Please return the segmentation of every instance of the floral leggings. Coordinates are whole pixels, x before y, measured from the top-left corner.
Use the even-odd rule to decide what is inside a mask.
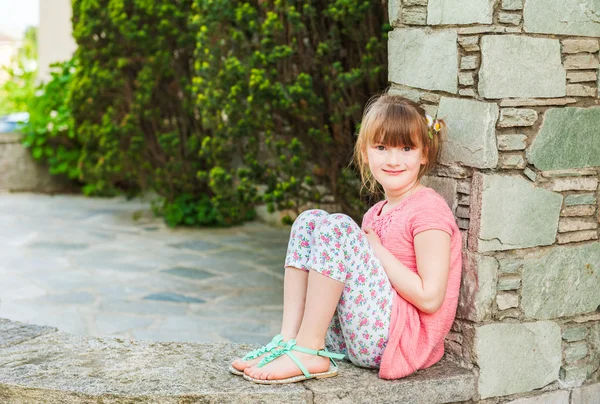
[[[345,286],[326,337],[326,345],[329,350],[344,354],[357,366],[372,368],[378,368],[387,342],[394,292],[381,263],[374,253],[363,231],[351,218],[343,214],[329,214],[322,210],[307,210],[298,216],[292,227],[285,263],[285,267],[293,267],[308,271],[312,269],[327,277],[342,282]]]

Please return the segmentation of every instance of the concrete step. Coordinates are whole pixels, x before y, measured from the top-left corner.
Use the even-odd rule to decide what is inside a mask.
[[[470,400],[476,393],[476,378],[470,371],[444,361],[432,367],[400,380],[390,381],[378,379],[376,371],[357,368],[346,362],[341,363],[339,377],[277,386],[264,386],[245,381],[242,377],[231,375],[227,370],[230,362],[253,347],[246,345],[222,343],[200,344],[171,342],[167,343],[88,337],[64,333],[53,328],[28,325],[0,319],[0,402],[17,404],[26,403],[132,403],[149,402],[172,403],[378,403],[448,403]]]

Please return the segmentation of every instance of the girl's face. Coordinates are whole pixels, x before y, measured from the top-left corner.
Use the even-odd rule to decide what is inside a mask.
[[[427,160],[423,153],[422,147],[413,147],[407,146],[393,147],[375,143],[367,146],[366,158],[371,172],[376,180],[384,189],[386,196],[399,196],[411,189],[416,183],[421,165],[425,164]]]

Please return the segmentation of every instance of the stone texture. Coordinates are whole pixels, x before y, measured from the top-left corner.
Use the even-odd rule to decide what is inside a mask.
[[[536,187],[528,181],[520,176],[487,175],[479,173],[473,175],[471,206],[471,225],[469,239],[469,246],[479,252],[531,247],[554,244],[562,200],[561,195]]]
[[[527,156],[530,163],[542,170],[550,170],[593,167],[600,166],[600,153],[596,152],[600,149],[600,136],[597,136],[598,124],[600,120],[600,106],[590,108],[554,108],[546,111],[540,131],[533,141]]]
[[[579,342],[569,343],[565,349],[565,363],[572,363],[582,359],[587,356],[588,352],[588,345],[584,340]]]
[[[459,73],[459,83],[460,85],[469,86],[474,84],[475,82],[473,73],[464,72],[460,72],[462,73]]]
[[[448,138],[442,140],[443,144],[440,156],[440,163],[448,165],[458,163],[479,168],[492,168],[497,165],[498,157],[495,134],[495,126],[498,116],[498,106],[493,103],[485,103],[477,101],[442,97],[438,112],[438,117],[444,117],[448,126]]]
[[[560,327],[552,322],[538,322],[519,324],[490,324],[476,328],[475,341],[475,347],[477,355],[477,363],[480,369],[479,386],[478,390],[482,398],[525,392],[540,388],[556,380],[558,376],[562,356]]]
[[[534,171],[527,167],[523,170],[523,174],[533,182],[535,182],[537,177],[537,175]]]
[[[522,293],[521,305],[526,316],[537,319],[546,319],[577,315],[595,311],[600,304],[600,244],[594,243],[571,247],[556,247],[547,251],[535,253],[523,260]]]
[[[520,154],[510,154],[504,153],[500,155],[499,160],[498,166],[501,168],[510,169],[521,169],[525,168],[526,164],[524,157]]]
[[[532,126],[536,122],[538,115],[536,111],[531,109],[503,108],[501,110],[500,119],[498,125],[500,127],[519,127]]]
[[[586,230],[597,229],[597,224],[595,220],[586,218],[564,218],[559,221],[558,231],[562,233],[567,232]]]
[[[561,41],[562,45],[562,53],[595,53],[600,49],[600,45],[597,39],[566,39]]]
[[[524,8],[524,28],[526,32],[537,33],[555,34],[559,35],[564,34],[596,37],[600,36],[600,18],[598,8],[598,4],[596,0],[563,0],[553,3],[552,7],[548,6],[547,0],[526,0]]]
[[[575,206],[568,206],[564,208],[561,212],[561,216],[567,217],[578,216],[589,216],[593,215],[596,211],[596,205],[577,205]]]
[[[403,0],[403,5],[406,6],[427,6],[428,2],[428,0]]]
[[[585,241],[598,239],[598,235],[596,230],[584,230],[586,231],[581,231],[565,233],[557,235],[557,242],[560,244],[564,244]]]
[[[500,104],[501,107],[509,107],[532,106],[562,106],[575,103],[577,102],[577,99],[571,98],[560,98],[538,99],[530,99],[526,98],[524,99],[506,99],[501,101]]]
[[[497,139],[498,141],[498,149],[501,151],[506,151],[523,150],[526,148],[526,144],[527,136],[520,134],[516,134],[512,135],[498,135]]]
[[[447,166],[443,165],[438,165],[433,171],[436,175],[460,179],[470,177],[471,173],[467,167],[463,167],[456,165]]]
[[[577,326],[569,328],[563,331],[562,337],[563,339],[564,340],[569,342],[580,341],[586,338],[587,334],[587,329],[585,326],[579,325],[581,326]]]
[[[595,97],[597,93],[597,89],[595,85],[577,84],[567,84],[567,94],[568,96],[591,97]]]
[[[490,318],[491,314],[491,306],[496,293],[496,288],[498,268],[498,263],[494,258],[468,252],[463,253],[463,270],[457,314],[458,318],[479,322]]]
[[[389,81],[423,89],[444,91],[457,94],[458,88],[457,78],[458,72],[458,61],[457,34],[455,30],[445,30],[433,32],[427,32],[421,29],[396,29],[390,32],[388,42],[389,68]],[[427,52],[422,51],[427,48]]]
[[[477,94],[474,89],[470,88],[462,88],[464,89],[459,89],[459,95],[468,97],[475,98],[477,97]]]
[[[481,42],[482,61],[479,73],[479,94],[485,98],[532,97],[560,97],[566,95],[566,73],[561,62],[560,44],[558,40],[545,38],[535,38],[516,35],[488,35],[482,37]],[[505,63],[508,59],[512,63]]]
[[[521,14],[517,13],[503,12],[499,12],[498,17],[498,21],[503,24],[519,25],[521,22]]]
[[[600,404],[600,383],[594,383],[594,384],[583,386],[579,388],[572,390],[571,397],[571,404]]]
[[[554,170],[543,171],[542,176],[549,178],[557,178],[574,177],[595,176],[598,174],[596,168],[580,168],[576,169]],[[579,180],[579,178],[574,178],[575,180]]]
[[[502,9],[507,10],[519,10],[523,9],[523,0],[502,0],[501,7]]]
[[[569,55],[565,57],[564,68],[570,70],[578,70],[597,69],[600,65],[596,56],[591,54],[578,54],[574,55]]]
[[[506,309],[518,307],[519,303],[519,299],[518,295],[509,293],[501,293],[496,296],[496,303],[499,310],[506,310]]]
[[[502,291],[515,290],[519,289],[521,285],[521,280],[519,276],[503,276],[498,282],[498,287],[497,285],[498,290]]]
[[[597,73],[595,72],[583,72],[571,71],[567,73],[567,79],[570,83],[591,82],[596,82],[597,80]]]
[[[472,24],[476,23],[487,24],[492,24],[494,0],[429,0],[427,12],[428,12],[427,21],[427,25],[454,24]]]
[[[566,191],[595,191],[598,186],[598,179],[589,177],[583,177],[581,178],[558,178],[553,181],[553,185],[552,189],[559,192]]]
[[[569,404],[569,392],[564,390],[560,390],[533,396],[534,397],[521,398],[507,402],[506,404]]]
[[[583,365],[578,365],[576,366],[565,366],[560,369],[560,375],[561,385],[565,388],[578,387],[583,384],[587,377],[587,366]]]
[[[58,331],[54,328],[45,326],[30,325],[18,322],[14,322],[4,319],[0,319],[0,349],[16,345],[43,335]]]
[[[572,194],[565,197],[565,206],[586,205],[593,205],[597,203],[596,195],[592,193],[585,193],[583,194]]]
[[[465,56],[461,58],[460,67],[460,69],[465,70],[472,70],[476,69],[479,65],[479,57],[477,56]]]
[[[459,36],[458,41],[461,46],[467,51],[469,52],[478,51],[480,50],[479,43],[479,36]]]
[[[401,11],[401,20],[403,24],[410,25],[426,25],[427,15],[427,9],[424,7],[412,7],[408,8],[403,8]]]
[[[270,402],[319,403],[337,402],[342,403],[366,402],[382,403],[391,401],[441,403],[469,400],[475,393],[475,377],[471,372],[447,362],[441,362],[428,369],[393,383],[378,379],[376,371],[357,368],[345,362],[339,363],[340,375],[327,383],[317,381],[275,386],[264,386],[248,382],[225,371],[231,361],[247,352],[250,346],[219,343],[207,344],[161,343],[104,338],[88,338],[57,332],[0,350],[0,397],[0,401],[15,404],[42,402],[50,404],[92,402],[114,403],[157,402],[170,404],[181,403],[241,403]]]
[[[457,203],[456,197],[457,189],[457,182],[455,179],[449,178],[429,176],[424,176],[421,181],[424,185],[433,189],[441,195],[446,201],[453,213],[456,209]]]

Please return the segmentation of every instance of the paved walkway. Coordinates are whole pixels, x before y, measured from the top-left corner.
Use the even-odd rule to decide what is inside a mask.
[[[229,229],[168,229],[160,218],[154,218],[147,203],[116,198],[111,199],[29,194],[0,194],[0,317],[42,325],[51,325],[68,332],[96,336],[110,336],[159,341],[218,342],[264,342],[279,331],[282,308],[283,262],[290,229],[270,227],[257,222]]]

